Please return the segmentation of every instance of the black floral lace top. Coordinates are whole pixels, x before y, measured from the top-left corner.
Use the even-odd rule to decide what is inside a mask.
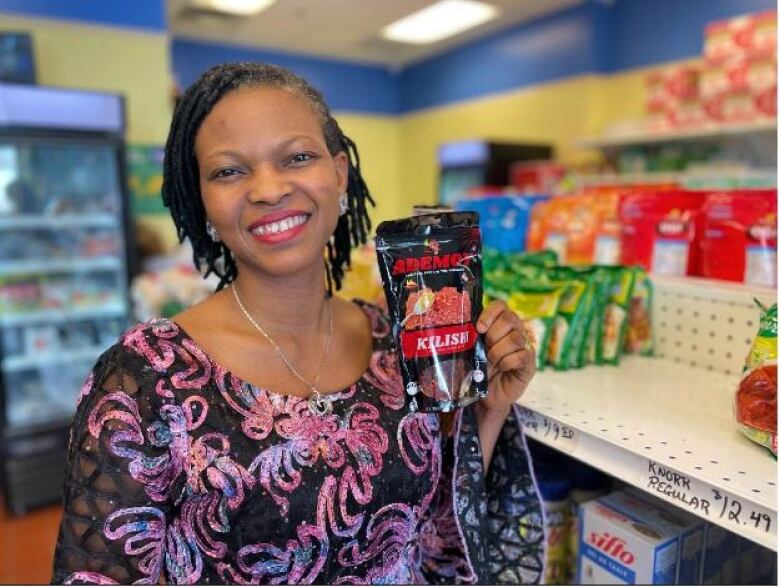
[[[82,390],[73,426],[65,484],[64,510],[55,557],[53,581],[59,583],[172,583],[335,584],[470,583],[481,582],[538,583],[541,577],[543,540],[541,512],[523,439],[515,414],[509,416],[485,480],[474,415],[469,408],[456,413],[452,429],[444,434],[437,414],[411,414],[405,409],[402,385],[386,317],[376,307],[359,303],[371,320],[374,346],[369,368],[357,383],[331,397],[334,411],[326,416],[312,415],[305,400],[264,390],[243,382],[210,358],[172,320],[157,320],[135,326],[100,358]]]

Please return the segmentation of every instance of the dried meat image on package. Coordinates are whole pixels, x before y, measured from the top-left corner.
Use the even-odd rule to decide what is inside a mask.
[[[424,215],[382,223],[377,230],[376,248],[407,397],[407,405],[411,411],[450,411],[478,400],[487,393],[487,366],[484,344],[474,325],[482,309],[481,237],[478,226],[478,216],[470,211]]]

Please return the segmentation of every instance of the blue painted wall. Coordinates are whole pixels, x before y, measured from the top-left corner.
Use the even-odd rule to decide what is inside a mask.
[[[165,8],[165,0],[0,0],[0,11],[25,16],[71,20],[123,27],[147,29],[164,33],[167,28]]]
[[[243,61],[260,61],[282,66],[305,78],[323,93],[330,107],[336,110],[392,115],[400,113],[400,83],[397,75],[382,67],[374,67],[337,61],[298,56],[284,53],[180,39],[172,41],[172,60],[176,79],[183,89],[190,85],[207,69],[220,63]]]
[[[402,111],[410,111],[475,98],[488,94],[519,88],[594,71],[597,67],[593,31],[596,6],[582,5],[505,31],[403,69],[401,80]]]

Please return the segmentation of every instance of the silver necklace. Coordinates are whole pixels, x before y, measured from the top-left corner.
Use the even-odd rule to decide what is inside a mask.
[[[332,302],[330,303],[329,320],[329,330],[323,354],[314,381],[310,382],[297,371],[277,344],[255,320],[244,306],[239,296],[234,283],[231,283],[231,288],[237,304],[247,319],[268,341],[272,345],[279,356],[290,372],[310,389],[312,394],[308,399],[308,405],[309,409],[314,415],[321,416],[325,416],[331,413],[332,409],[332,405],[331,400],[327,397],[322,395],[317,386],[322,370],[322,366],[328,353],[332,337],[333,329],[333,315]]]

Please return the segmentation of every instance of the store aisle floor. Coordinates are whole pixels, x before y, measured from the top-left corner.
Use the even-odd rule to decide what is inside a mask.
[[[45,584],[50,582],[54,548],[62,510],[59,505],[36,510],[20,517],[11,517],[4,508],[0,507],[0,584]]]

